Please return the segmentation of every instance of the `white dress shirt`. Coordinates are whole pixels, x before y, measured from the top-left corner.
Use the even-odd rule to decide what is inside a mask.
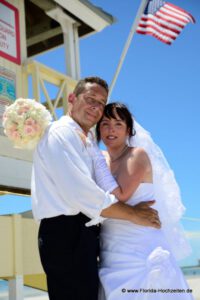
[[[93,179],[93,167],[92,160],[85,146],[77,131],[83,132],[81,128],[73,119],[68,116],[63,116],[60,120],[53,122],[46,131],[39,143],[35,151],[33,161],[32,181],[31,185],[32,195],[32,203],[33,213],[36,220],[53,217],[61,215],[75,215],[81,212],[93,220],[87,224],[92,225],[99,223],[102,219],[99,215],[104,208],[108,207],[117,201],[113,195],[106,193],[98,187]]]

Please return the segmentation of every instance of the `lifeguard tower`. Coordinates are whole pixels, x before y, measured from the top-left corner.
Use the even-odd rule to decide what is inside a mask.
[[[54,119],[58,118],[57,110],[62,110],[63,114],[67,112],[67,95],[75,86],[76,80],[80,78],[79,39],[100,31],[114,22],[114,18],[109,14],[85,0],[0,0],[0,195],[12,193],[13,194],[30,195],[30,185],[32,158],[32,153],[29,151],[14,149],[3,133],[2,122],[2,117],[5,107],[20,97],[27,98],[31,89],[33,92],[33,96],[36,100],[45,104],[52,114]],[[37,247],[37,233],[38,227],[32,219],[30,212],[23,215],[0,216],[0,278],[5,278],[9,280],[9,300],[23,300],[22,288],[24,283],[31,286],[45,289],[45,282],[43,272],[40,264]],[[64,43],[65,55],[66,74],[62,74],[32,59],[35,55],[62,45]],[[48,84],[55,85],[58,91],[57,96],[52,100],[48,88]]]

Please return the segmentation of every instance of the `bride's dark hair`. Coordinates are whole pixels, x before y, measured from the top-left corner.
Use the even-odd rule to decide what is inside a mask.
[[[100,125],[102,120],[104,116],[108,118],[109,119],[114,118],[112,119],[117,119],[117,115],[118,116],[126,123],[127,127],[128,130],[129,128],[129,137],[135,135],[134,124],[133,118],[130,112],[127,107],[123,103],[117,102],[112,102],[114,103],[110,103],[105,106],[103,115],[100,121],[97,123],[96,128],[96,135],[98,143],[101,139],[100,132]]]

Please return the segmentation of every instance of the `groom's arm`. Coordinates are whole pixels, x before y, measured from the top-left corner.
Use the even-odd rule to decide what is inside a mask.
[[[161,223],[159,219],[158,212],[154,209],[150,207],[156,202],[154,201],[147,201],[145,202],[141,202],[134,206],[131,206],[121,202],[118,202],[112,205],[105,209],[101,212],[101,216],[108,218],[121,219],[126,220],[139,225],[151,227],[160,228],[161,227]]]
[[[53,183],[67,205],[76,209],[86,215],[93,220],[93,224],[99,223],[99,216],[107,217],[128,220],[142,225],[151,226],[155,227],[153,220],[142,218],[140,209],[134,207],[134,208],[122,203],[118,203],[114,196],[108,193],[106,193],[100,188],[96,184],[92,178],[86,162],[82,157],[83,155],[80,144],[77,144],[77,138],[71,130],[63,126],[49,135],[47,147],[45,149],[45,157],[49,175],[54,179]],[[152,215],[151,207],[146,210],[142,209],[142,212],[147,212],[149,209],[151,217]],[[113,205],[116,201],[117,203]]]

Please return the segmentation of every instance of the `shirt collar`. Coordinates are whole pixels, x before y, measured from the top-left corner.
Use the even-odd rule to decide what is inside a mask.
[[[80,131],[83,132],[83,130],[77,122],[68,115],[64,115],[66,116],[62,116],[61,119],[62,119],[72,128]]]
[[[63,116],[61,118],[72,128],[78,131],[79,131],[85,135],[84,131],[83,130],[79,124],[72,118],[68,115]],[[95,138],[95,135],[92,129],[90,129],[87,135],[87,137],[89,140],[93,140],[94,142]]]

